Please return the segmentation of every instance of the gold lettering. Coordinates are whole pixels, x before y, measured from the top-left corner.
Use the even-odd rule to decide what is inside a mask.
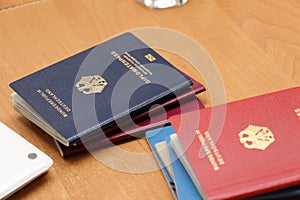
[[[138,76],[141,75],[141,72],[137,71],[135,74]]]
[[[130,59],[133,63],[131,64],[135,63],[139,65],[142,64],[127,52],[125,52],[125,55],[130,58]]]
[[[299,119],[300,119],[300,108],[297,108],[294,110]]]
[[[216,171],[220,170],[220,165],[224,165],[225,163],[224,159],[223,158],[209,132],[207,130],[204,134],[204,135],[198,130],[195,131],[198,138],[201,143],[202,147],[204,150],[212,166],[214,171]],[[205,135],[205,139],[204,137]]]
[[[46,89],[44,93],[41,89],[38,89],[37,92],[38,93],[44,98],[46,102],[48,102],[51,107],[53,108],[60,114],[64,117],[66,117],[69,115],[65,112],[70,112],[71,110],[68,106],[61,101],[51,90],[47,89]]]
[[[111,51],[111,55],[113,56],[127,68],[130,70],[145,83],[148,84],[152,82],[148,79],[149,78],[144,77],[142,73],[147,74],[139,65],[140,65],[140,62],[139,62],[127,52],[124,53],[123,57],[118,54],[117,52],[113,51]],[[133,64],[134,66],[131,65]],[[139,69],[136,69],[137,68]]]
[[[53,100],[62,107],[65,111],[70,112],[71,110],[67,105],[63,103],[63,101],[56,96],[50,89],[46,89],[45,91],[50,95],[50,98],[51,96]]]

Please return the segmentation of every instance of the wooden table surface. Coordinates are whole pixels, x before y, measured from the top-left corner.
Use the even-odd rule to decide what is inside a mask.
[[[20,78],[99,43],[104,40],[117,34],[137,28],[150,27],[160,27],[178,31],[191,38],[205,48],[216,64],[222,79],[226,93],[226,102],[232,101],[300,85],[300,1],[296,0],[279,1],[275,0],[190,0],[185,6],[162,10],[151,10],[133,0],[0,0],[0,89],[1,93],[0,104],[1,109],[0,120],[9,126],[54,159],[54,164],[48,172],[14,195],[11,199],[154,199],[172,199],[172,195],[160,171],[156,170],[140,173],[133,173],[122,171],[107,165],[107,163],[119,161],[119,157],[106,157],[106,164],[98,160],[88,153],[84,153],[63,159],[57,150],[51,137],[13,110],[10,94],[12,90],[8,86],[10,82]],[[118,146],[118,148],[133,154],[141,154],[151,152],[145,139],[141,138]],[[167,58],[182,70],[199,80],[204,81],[203,77],[197,75],[186,62],[172,55],[166,54]],[[211,105],[210,87],[206,92],[198,96],[206,107]],[[155,166],[155,159],[148,159],[147,162],[128,161],[120,164],[127,164]],[[105,149],[99,154],[109,155],[111,149]]]

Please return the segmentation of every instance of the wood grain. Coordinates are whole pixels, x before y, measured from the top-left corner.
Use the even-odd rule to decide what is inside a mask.
[[[216,64],[224,85],[227,102],[295,86],[300,86],[300,2],[296,0],[279,1],[275,0],[191,0],[183,7],[161,10],[151,10],[133,0],[108,0],[104,1],[92,0],[46,0],[24,6],[0,10],[0,56],[0,89],[2,98],[0,100],[0,120],[9,126],[46,153],[54,159],[54,165],[47,173],[14,195],[11,199],[169,199],[173,198],[161,172],[157,170],[140,173],[131,173],[114,169],[106,165],[118,161],[121,166],[128,166],[132,164],[143,169],[149,166],[155,168],[157,162],[150,156],[142,159],[139,155],[145,154],[149,155],[150,150],[145,139],[140,139],[117,146],[122,150],[139,156],[127,160],[122,157],[113,157],[111,148],[98,152],[98,157],[106,159],[106,164],[98,160],[88,153],[84,153],[64,159],[60,157],[51,137],[13,110],[10,95],[13,91],[7,86],[13,81],[99,43],[104,40],[122,32],[137,28],[150,27],[160,27],[178,31],[193,39],[200,45],[205,48]],[[201,81],[207,86],[205,74],[198,74],[188,62],[171,53],[161,52],[177,67]],[[209,86],[204,94],[199,95],[200,100],[208,107],[212,104],[210,93],[213,89]],[[201,59],[195,64],[202,65]]]
[[[0,10],[6,10],[15,9],[20,7],[25,6],[29,4],[34,3],[37,1],[41,1],[39,0],[1,0],[0,3]]]

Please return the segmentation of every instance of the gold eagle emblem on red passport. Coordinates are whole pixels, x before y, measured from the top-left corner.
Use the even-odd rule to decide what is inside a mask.
[[[248,127],[239,133],[239,137],[240,141],[244,146],[246,148],[251,149],[255,149],[264,150],[272,144],[275,140],[274,136],[270,129],[266,127],[249,125]]]
[[[76,84],[76,88],[81,92],[84,94],[88,94],[101,93],[103,90],[108,84],[106,80],[104,78],[99,75],[94,75],[92,76],[83,76]]]

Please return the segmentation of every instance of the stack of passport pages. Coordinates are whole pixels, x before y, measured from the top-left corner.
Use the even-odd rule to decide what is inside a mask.
[[[62,156],[69,156],[80,152],[96,150],[145,135],[175,198],[180,199],[232,199],[249,198],[256,199],[285,198],[299,195],[300,188],[296,185],[300,184],[300,157],[296,154],[300,148],[300,87],[277,92],[209,108],[205,108],[195,95],[206,90],[203,85],[180,71],[132,33],[127,32],[113,38],[9,84],[14,91],[12,95],[14,108],[31,121],[53,137]]]

